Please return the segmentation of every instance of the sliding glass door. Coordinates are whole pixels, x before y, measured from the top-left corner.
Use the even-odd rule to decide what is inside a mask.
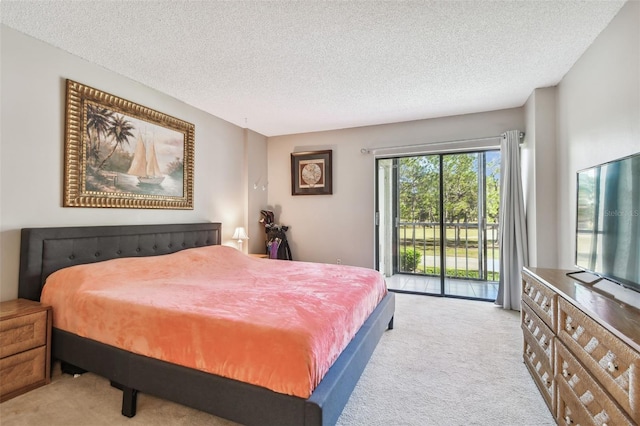
[[[378,268],[385,274],[390,289],[407,292],[491,300],[495,299],[497,289],[499,252],[497,244],[500,151],[482,151],[480,152],[441,154],[381,159],[377,159],[377,254]]]

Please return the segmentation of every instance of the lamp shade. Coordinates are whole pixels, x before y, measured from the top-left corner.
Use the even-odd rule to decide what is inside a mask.
[[[244,227],[237,227],[232,238],[235,239],[240,240],[244,240],[249,239],[245,230]]]

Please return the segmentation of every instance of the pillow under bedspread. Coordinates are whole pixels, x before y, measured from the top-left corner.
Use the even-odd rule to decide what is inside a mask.
[[[253,258],[227,246],[207,246],[161,256],[117,259],[61,269],[48,277],[40,301],[53,307],[53,327],[135,353],[268,388],[276,392],[308,398],[330,367],[386,293],[386,284],[378,271],[357,267]]]

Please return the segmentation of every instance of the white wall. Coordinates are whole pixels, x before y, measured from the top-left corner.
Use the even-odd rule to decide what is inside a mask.
[[[267,138],[259,133],[247,130],[247,147],[246,151],[247,155],[247,192],[248,202],[246,215],[247,223],[246,223],[249,240],[247,244],[247,253],[265,253],[265,246],[266,236],[264,227],[259,221],[261,217],[259,211],[267,208],[269,187],[268,182],[267,151]]]
[[[556,239],[558,226],[557,213],[557,200],[556,171],[557,167],[556,154],[556,87],[535,89],[525,104],[526,127],[527,131],[521,151],[521,157],[527,225],[529,256],[529,266],[556,268],[558,259]]]
[[[558,246],[558,267],[570,269],[574,266],[576,174],[578,170],[635,153],[640,151],[640,1],[629,1],[566,75],[558,86],[557,97],[557,162]]]
[[[303,134],[272,137],[268,139],[269,205],[275,210],[277,223],[291,226],[288,237],[294,259],[315,262],[335,263],[338,258],[345,264],[374,268],[374,214],[375,164],[373,155],[360,153],[361,148],[383,147],[465,139],[500,135],[504,131],[514,129],[525,130],[523,108],[505,110],[385,125]],[[333,149],[333,195],[291,196],[290,155],[293,151]]]
[[[223,243],[232,244],[231,237],[234,227],[246,223],[247,179],[243,169],[244,149],[244,130],[166,95],[20,33],[3,25],[1,29],[1,86],[0,231],[0,301],[17,297],[19,250],[19,229],[25,227],[130,224],[176,223],[204,221],[220,221],[223,225]],[[116,209],[62,208],[65,84],[67,78],[74,80],[195,124],[194,210]],[[251,142],[266,145],[266,139],[252,132]]]

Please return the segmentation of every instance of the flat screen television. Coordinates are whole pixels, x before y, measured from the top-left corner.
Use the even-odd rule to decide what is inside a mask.
[[[575,263],[578,268],[633,290],[640,292],[640,152],[630,156],[582,170],[577,172],[577,210]]]

